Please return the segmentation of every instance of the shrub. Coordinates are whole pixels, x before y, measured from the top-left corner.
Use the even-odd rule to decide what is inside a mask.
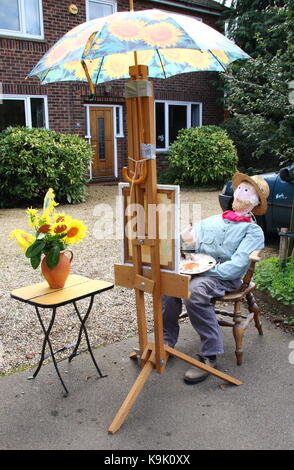
[[[220,125],[220,127],[225,130],[234,143],[236,147],[238,155],[238,168],[242,171],[248,173],[248,168],[253,168],[253,174],[267,171],[273,169],[277,164],[277,160],[272,141],[273,136],[277,137],[275,124],[261,116],[253,115],[245,115],[237,114]]]
[[[289,305],[294,304],[294,261],[293,257],[281,262],[277,258],[273,257],[259,262],[255,269],[254,280],[258,289],[263,291],[267,291],[274,298],[280,301],[284,304]]]
[[[86,193],[85,188],[87,168],[92,152],[90,145],[77,135],[66,135],[45,129],[20,127],[10,128],[0,133],[0,207],[8,207],[32,203],[43,199],[49,187],[53,188],[56,195],[57,200],[72,203],[82,202],[85,198]]]
[[[216,126],[205,126],[195,128],[183,129],[179,131],[177,138],[170,147],[168,156],[171,167],[177,170],[177,175],[174,181],[175,184],[198,185],[204,185],[224,182],[236,171],[237,155],[236,149],[233,143],[225,131]]]

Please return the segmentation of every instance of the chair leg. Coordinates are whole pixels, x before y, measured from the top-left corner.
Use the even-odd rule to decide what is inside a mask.
[[[241,365],[243,361],[243,342],[244,330],[241,325],[242,320],[241,313],[241,303],[242,302],[238,301],[234,303],[234,316],[233,321],[234,319],[233,333],[235,341],[236,347],[235,353],[237,361],[237,365]]]
[[[247,304],[248,304],[248,311],[254,313],[254,317],[255,327],[257,328],[259,335],[263,335],[262,322],[261,324],[260,316],[261,312],[257,304],[256,303],[254,295],[251,293],[250,293],[246,295]]]

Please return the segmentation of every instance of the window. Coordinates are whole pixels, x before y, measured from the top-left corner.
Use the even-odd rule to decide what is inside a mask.
[[[115,109],[115,136],[118,137],[124,137],[123,128],[123,110],[122,106],[116,106]]]
[[[10,36],[34,38],[43,39],[43,29],[42,6],[42,0],[0,0],[0,35],[6,35]]]
[[[0,132],[10,126],[44,127],[48,129],[47,97],[37,96],[9,95],[3,95],[3,99],[0,105]]]
[[[156,101],[155,104],[156,138],[156,149],[159,150],[166,151],[171,144],[176,138],[179,130],[185,128],[202,126],[202,103],[191,103],[167,101]]]
[[[87,0],[86,8],[87,8],[87,21],[97,18],[106,16],[111,14],[117,11],[117,6],[116,1],[112,0]]]

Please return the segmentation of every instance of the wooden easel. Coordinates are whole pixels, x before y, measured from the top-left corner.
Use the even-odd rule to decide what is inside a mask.
[[[137,237],[132,241],[133,259],[133,266],[115,264],[115,284],[121,286],[135,289],[140,356],[141,371],[110,426],[108,431],[113,434],[120,428],[153,369],[160,373],[164,371],[169,355],[173,355],[234,385],[241,385],[242,382],[202,363],[191,357],[165,345],[163,341],[162,295],[170,295],[182,298],[189,298],[189,276],[161,271],[160,266],[158,224],[158,216],[153,220],[156,236],[153,240],[146,236],[144,221],[137,221]],[[128,142],[128,155],[129,159],[128,168],[124,168],[123,172],[124,178],[131,184],[131,203],[143,204],[143,193],[146,192],[148,204],[157,204],[157,185],[156,158],[142,157],[141,144],[148,144],[150,147],[155,144],[154,127],[154,105],[153,88],[151,95],[144,96],[144,86],[148,79],[148,66],[136,64],[136,52],[135,55],[135,66],[130,67],[130,82],[142,85],[137,96],[126,98],[127,112]],[[154,343],[148,343],[144,293],[152,294],[153,299],[154,333]],[[142,259],[141,252],[142,246],[148,246],[150,250],[151,269],[147,270],[142,267]],[[150,89],[150,82],[146,88]]]

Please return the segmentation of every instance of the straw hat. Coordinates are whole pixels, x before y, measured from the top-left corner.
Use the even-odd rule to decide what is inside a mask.
[[[233,177],[232,180],[233,189],[235,190],[241,182],[247,182],[253,185],[257,192],[260,200],[260,204],[252,209],[252,213],[258,215],[262,215],[266,213],[267,209],[267,199],[270,192],[268,184],[264,179],[264,178],[259,175],[255,175],[251,177],[245,174],[236,172]]]

